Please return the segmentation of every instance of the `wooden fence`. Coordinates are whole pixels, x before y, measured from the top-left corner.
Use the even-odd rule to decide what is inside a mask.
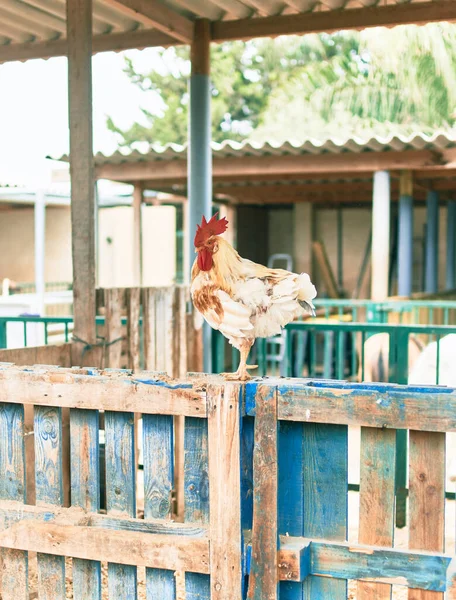
[[[443,388],[409,388],[402,386],[295,380],[262,380],[244,385],[226,384],[218,377],[195,376],[179,382],[155,374],[38,367],[26,369],[0,365],[0,531],[2,600],[28,600],[30,591],[47,600],[65,599],[65,584],[72,585],[74,600],[136,599],[143,567],[147,599],[184,600],[303,600],[345,600],[348,596],[348,580],[357,587],[357,600],[390,598],[392,583],[409,587],[410,600],[456,598],[456,566],[454,557],[443,552],[445,537],[445,432],[456,432],[456,391]],[[397,428],[410,430],[409,495],[410,526],[408,548],[393,548],[395,481],[395,437]],[[357,522],[357,541],[348,541],[348,427],[361,427],[359,511],[349,513]],[[185,417],[184,471],[185,509],[182,522],[173,521],[171,496],[174,485],[174,416]],[[36,506],[26,504],[26,469],[24,449],[24,407],[34,406]],[[144,454],[144,515],[139,516],[136,507],[134,414],[142,414]],[[70,410],[71,506],[64,506],[62,463],[62,409]],[[107,512],[100,512],[99,415],[104,414]],[[107,586],[102,585],[102,564],[107,564]],[[71,570],[72,582],[65,582],[65,569]],[[34,552],[38,577],[32,579]]]

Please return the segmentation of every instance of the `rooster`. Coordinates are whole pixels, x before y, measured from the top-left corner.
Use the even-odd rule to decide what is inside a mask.
[[[241,257],[233,247],[220,236],[226,231],[228,224],[226,218],[218,219],[216,214],[208,221],[203,217],[201,225],[197,226],[194,244],[197,256],[192,268],[191,279],[191,295],[194,306],[212,328],[221,332],[240,353],[240,363],[236,372],[222,374],[226,379],[245,381],[251,378],[247,370],[257,368],[257,365],[247,365],[247,359],[251,348],[256,338],[265,338],[279,334],[284,326],[307,313],[315,315],[314,307],[312,301],[316,296],[316,288],[311,282],[309,275],[305,273],[299,275],[282,269],[271,269]]]

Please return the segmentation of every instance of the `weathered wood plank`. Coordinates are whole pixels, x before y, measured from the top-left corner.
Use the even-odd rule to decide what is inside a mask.
[[[34,413],[35,466],[36,488],[36,501],[38,505],[42,504],[49,505],[62,506],[64,498],[63,489],[62,444],[62,418],[61,409],[50,407],[36,407]],[[39,598],[45,600],[52,600],[65,597],[65,562],[63,557],[38,553],[37,557],[38,569],[38,590]]]
[[[184,447],[184,457],[185,521],[190,523],[209,524],[209,491],[208,468],[208,425],[206,420],[191,418],[185,418]],[[210,577],[192,573],[186,573],[185,578],[186,600],[210,600]]]
[[[304,535],[313,538],[326,538],[330,537],[335,540],[345,540],[347,535],[348,485],[348,433],[347,426],[306,423],[303,427],[304,431],[303,452],[304,496]],[[333,600],[345,600],[347,593],[347,581],[340,579],[317,578],[312,576],[307,579],[304,586],[305,596],[319,599],[327,598]]]
[[[143,415],[143,444],[144,466],[144,516],[146,520],[150,518],[170,519],[172,511],[173,470],[173,418],[169,416],[157,415]],[[147,598],[152,600],[157,597],[167,600],[174,600],[176,591],[174,573],[169,570],[146,569],[146,588]]]
[[[208,390],[208,445],[209,467],[210,521],[211,600],[234,600],[242,598],[243,575],[242,570],[241,500],[240,439],[240,386],[235,384],[227,384],[223,387],[209,385]]]
[[[395,471],[396,451],[396,432],[392,430],[386,430],[362,427],[361,432],[360,496],[359,527],[359,543],[378,546],[392,547],[394,531]],[[391,598],[392,589],[390,585],[382,584],[358,582],[358,600],[387,600]]]
[[[139,328],[140,312],[140,298],[141,292],[140,288],[128,288],[126,291],[127,317],[127,336],[128,358],[128,368],[136,372],[140,370],[140,332]]]
[[[278,560],[288,567],[288,576],[279,568],[279,574],[282,578],[286,576],[300,580],[304,579],[310,575],[316,579],[318,575],[326,578],[363,580],[386,584],[393,584],[442,592],[448,590],[454,579],[456,566],[456,562],[453,556],[430,552],[394,549],[350,543],[340,543],[324,540],[313,540],[288,536],[281,536]],[[324,598],[333,598],[329,595]]]
[[[136,466],[134,448],[134,413],[116,413],[108,411],[105,415],[105,449],[106,471],[106,487],[107,513],[117,516],[136,517],[136,499],[135,476]],[[135,600],[137,596],[137,570],[135,566],[127,566],[116,563],[108,563],[108,582],[109,596],[113,598],[126,598]]]
[[[143,317],[144,359],[145,363],[144,367],[146,370],[155,371],[159,370],[157,366],[156,328],[156,290],[153,288],[142,288],[142,295]]]
[[[174,354],[174,343],[176,326],[175,319],[175,311],[176,307],[175,302],[175,288],[172,287],[162,290],[162,305],[163,319],[162,323],[163,329],[163,339],[164,345],[160,347],[164,349],[161,353],[165,360],[165,365],[161,368],[168,373],[169,376],[176,377],[178,372],[178,354]]]
[[[388,384],[349,384],[332,382],[316,385],[292,384],[279,385],[279,419],[318,423],[329,423],[360,426],[423,430],[424,431],[456,431],[456,392],[450,388],[438,387],[426,387],[396,386]],[[254,414],[254,406],[249,406],[249,414]]]
[[[409,436],[410,441],[409,460],[409,503],[410,517],[409,548],[414,549],[443,552],[444,548],[445,520],[445,434],[416,431],[411,430]],[[409,590],[408,600],[443,600],[443,593],[418,590]]]
[[[252,563],[247,597],[252,600],[276,600],[278,596],[278,576],[277,567],[278,527],[277,523],[278,503],[278,483],[277,388],[258,384],[256,398],[255,440],[253,463],[254,490],[253,507],[252,550]]]
[[[118,369],[122,367],[122,361],[121,357],[122,351],[122,312],[125,302],[125,290],[120,288],[104,289],[105,301],[105,326],[106,330],[105,335],[107,344],[105,354],[105,360],[104,365],[110,368]]]
[[[90,512],[99,512],[100,503],[99,439],[99,411],[72,409],[70,413],[71,472],[71,502],[73,506],[81,507]],[[101,563],[92,558],[87,560],[81,560],[81,556],[70,552],[69,556],[73,556],[73,592],[75,600],[84,600],[88,598],[95,600],[101,600]],[[61,538],[61,544],[65,540]]]
[[[440,592],[445,590],[449,591],[456,581],[455,577],[456,561],[453,556],[428,552],[390,549],[380,547],[346,543],[340,543],[323,540],[312,540],[304,538],[281,536],[281,546],[278,552],[279,568],[279,578],[283,580],[302,581],[311,576],[320,576],[337,579],[355,579],[385,585],[395,584],[412,588],[423,588]],[[248,546],[245,553],[249,556],[252,547]],[[247,559],[247,573],[250,568],[250,563]]]
[[[303,423],[281,421],[279,425],[278,458],[279,470],[278,493],[278,529],[280,535],[303,536],[304,532],[304,516],[303,512],[304,504],[303,495],[304,491],[303,468]],[[303,584],[292,581],[281,581],[280,588],[280,600],[304,600],[304,593]]]
[[[25,502],[26,496],[26,481],[24,435],[24,407],[19,404],[0,404],[0,499]],[[2,600],[28,600],[28,577],[27,573],[28,567],[27,553],[15,549],[11,550],[4,548],[0,541],[2,563],[1,586]]]
[[[20,403],[68,408],[95,409],[144,413],[149,414],[182,415],[200,417],[206,417],[206,404],[205,393],[196,391],[190,383],[168,382],[166,378],[152,377],[147,373],[130,376],[126,374],[92,375],[74,374],[66,370],[44,370],[28,371],[11,368],[0,368],[0,403],[10,400],[14,403]]]
[[[146,520],[138,518],[128,518],[88,512],[78,507],[63,508],[46,506],[45,507],[25,505],[21,502],[9,501],[0,501],[0,523],[2,528],[22,520],[30,520],[52,522],[68,525],[81,525],[93,527],[151,534],[203,537],[209,535],[207,526],[189,523],[181,523],[167,520],[155,519]]]
[[[92,527],[68,525],[41,522],[23,521],[12,526],[0,534],[0,543],[3,547],[75,557],[73,562],[93,564],[100,561],[128,565],[134,565],[161,569],[191,571],[195,573],[209,573],[209,542],[207,538],[201,537],[170,535],[153,535],[129,531],[106,530],[101,534],[100,530]],[[85,600],[97,597],[91,594],[82,596]],[[78,569],[78,581],[81,582],[81,570]]]

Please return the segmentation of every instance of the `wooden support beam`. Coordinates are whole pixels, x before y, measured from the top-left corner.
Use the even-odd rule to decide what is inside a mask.
[[[134,285],[140,287],[142,284],[142,246],[141,242],[142,232],[142,206],[144,198],[143,197],[143,188],[140,183],[136,183],[133,192],[133,241],[134,281]]]
[[[192,42],[193,38],[194,25],[190,20],[169,8],[157,0],[105,0],[105,3],[113,7],[127,16],[144,24],[145,26],[152,27],[171,37],[181,43],[188,44]]]
[[[440,158],[431,150],[408,150],[400,152],[398,151],[374,152],[356,154],[347,153],[316,155],[309,154],[305,155],[222,157],[215,156],[213,160],[213,174],[215,178],[225,178],[232,177],[242,180],[247,176],[259,177],[261,175],[272,177],[292,176],[296,178],[306,175],[322,175],[327,173],[340,174],[346,176],[346,172],[357,173],[370,173],[380,170],[425,169],[431,170],[442,166]],[[130,162],[100,165],[96,166],[96,178],[119,181],[133,181],[147,180],[152,182],[155,178],[164,181],[185,180],[187,173],[187,162],[184,158],[177,160],[145,161],[136,163]]]
[[[71,198],[73,281],[74,336],[84,341],[80,343],[81,357],[84,345],[96,343],[95,270],[95,184],[93,162],[92,95],[92,71],[91,67],[92,55],[91,49],[92,39],[92,0],[67,0],[68,73],[70,150]]]
[[[435,22],[456,20],[456,3],[444,0],[438,0],[433,2],[398,4],[386,6],[376,6],[352,9],[333,10],[250,19],[220,21],[213,23],[212,40],[218,42],[227,40],[250,39],[260,37],[271,37],[294,34],[301,35],[312,33],[328,33],[350,29],[360,30],[373,27],[413,24],[417,25]]]
[[[168,47],[175,44],[175,40],[171,37],[158,30],[143,29],[133,31],[110,34],[101,34],[93,36],[92,41],[92,54],[110,51],[118,52],[129,49],[141,49],[149,47]],[[68,43],[67,39],[60,39],[49,41],[20,43],[16,43],[5,45],[0,45],[0,63],[12,61],[24,61],[37,58],[46,59],[53,57],[68,55]]]

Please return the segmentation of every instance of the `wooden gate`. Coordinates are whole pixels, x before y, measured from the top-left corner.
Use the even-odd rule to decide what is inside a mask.
[[[151,373],[43,367],[20,368],[0,364],[0,531],[2,600],[28,600],[32,592],[44,600],[66,599],[65,587],[71,587],[74,600],[137,599],[141,569],[145,569],[146,599],[183,600],[276,600],[340,600],[350,598],[378,600],[390,598],[392,583],[408,587],[410,600],[455,598],[455,560],[444,552],[444,519],[445,499],[445,432],[456,431],[456,392],[447,389],[288,380],[262,380],[244,385],[224,383],[219,377],[195,376],[181,382]],[[395,437],[397,428],[410,430],[409,490],[410,527],[408,548],[393,548],[395,477]],[[359,519],[358,539],[348,541],[348,466],[349,426],[361,426],[359,513],[350,511],[349,519]],[[172,514],[175,458],[175,416],[184,416],[184,515],[179,523]],[[144,515],[137,512],[134,417],[140,413],[143,419],[144,486]],[[71,501],[64,507],[62,461],[62,411],[70,408]],[[34,407],[35,464],[26,464],[24,449],[24,407]],[[100,512],[99,416],[104,415],[107,511]],[[27,471],[32,471],[36,484],[36,504],[26,504]],[[102,566],[108,564],[105,582]]]

